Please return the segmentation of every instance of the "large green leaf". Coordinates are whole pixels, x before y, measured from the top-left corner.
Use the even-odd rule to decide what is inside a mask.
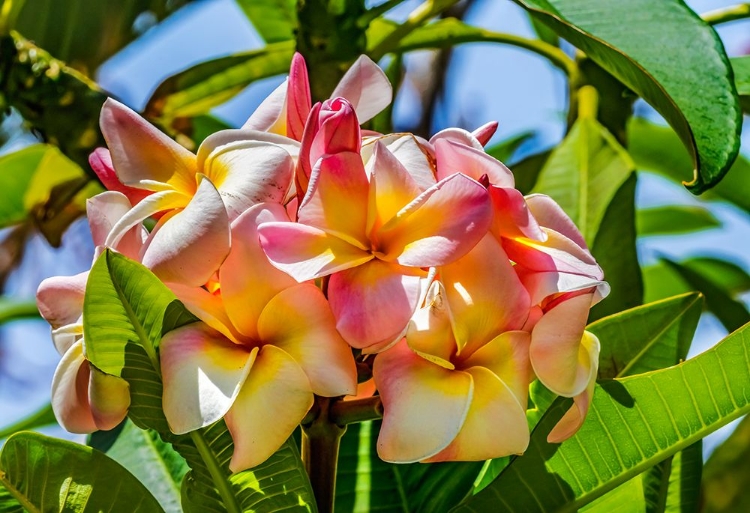
[[[525,131],[509,137],[506,139],[495,144],[490,147],[486,148],[486,153],[503,162],[509,161],[513,156],[521,145],[533,138],[535,134],[533,131]]]
[[[384,462],[377,457],[376,443],[380,425],[379,420],[349,425],[341,443],[337,480],[335,512],[340,513],[367,513],[371,511],[386,513],[429,513],[435,511],[446,511],[458,503],[471,489],[473,483],[482,466],[482,462],[452,462],[446,463],[397,465]]]
[[[625,150],[605,128],[597,122],[594,117],[586,116],[578,119],[562,143],[554,150],[542,169],[532,192],[547,194],[557,201],[578,227],[588,244],[592,246],[608,206],[618,190],[631,174],[634,169],[634,164]]]
[[[624,2],[617,0],[514,0],[549,26],[562,37],[581,49],[593,60],[656,108],[675,130],[691,152],[696,171],[693,179],[687,186],[696,195],[717,184],[728,170],[738,151],[741,125],[741,112],[729,62],[721,42],[716,33],[680,0],[665,0],[658,2],[639,0]]]
[[[125,469],[102,453],[94,449],[70,442],[48,437],[37,433],[23,432],[9,437],[0,454],[0,486],[4,486],[13,497],[30,512],[65,511],[75,512],[94,511],[128,511],[143,513],[163,511],[158,502],[138,480]],[[0,502],[0,512],[5,507]]]
[[[747,492],[750,485],[750,416],[744,418],[728,438],[719,446],[713,452],[705,465],[703,477],[704,500],[703,509],[706,513],[732,513],[750,510],[750,496]]]
[[[195,116],[204,114],[233,97],[255,80],[287,72],[294,52],[294,41],[277,42],[260,49],[248,51],[204,62],[170,77],[160,84],[149,100],[145,112],[146,117],[162,120],[167,125],[174,118]]]
[[[743,268],[729,261],[711,257],[694,257],[679,262],[680,266],[688,268],[704,277],[732,297],[750,290],[750,276]],[[648,266],[643,269],[645,292],[645,301],[650,302],[684,293],[695,289],[674,268],[661,260],[656,263]]]
[[[639,236],[668,235],[689,233],[719,227],[722,223],[707,209],[699,206],[669,205],[665,206],[639,209],[636,215],[637,232]]]
[[[706,436],[715,430],[750,411],[750,326],[745,326],[725,339],[712,349],[680,365],[632,377],[603,381],[597,385],[589,413],[579,432],[563,444],[547,444],[546,436],[570,405],[570,400],[558,402],[550,408],[533,433],[531,444],[525,455],[514,460],[494,483],[467,501],[458,511],[513,511],[526,513],[560,511],[574,511],[638,474]]]
[[[743,109],[746,112],[750,111],[750,56],[743,56],[730,59],[731,64],[734,72],[735,83]]]
[[[236,0],[262,38],[268,43],[291,40],[295,38],[295,31],[297,27],[296,0]]]
[[[628,124],[628,149],[639,170],[655,172],[679,183],[689,178],[693,166],[689,155],[681,143],[676,133],[669,127],[657,125],[642,118],[632,118]],[[715,187],[705,193],[705,198],[720,199],[730,202],[750,213],[750,180],[746,177],[750,176],[750,161],[740,154],[723,180]]]
[[[26,417],[10,425],[0,428],[0,440],[5,438],[17,432],[27,430],[32,430],[41,427],[57,423],[51,404],[48,403]]]
[[[223,487],[243,511],[270,512],[284,509],[316,511],[310,484],[293,440],[289,440],[268,460],[260,466],[230,476],[228,465],[233,451],[232,438],[224,422],[220,421],[206,428],[187,435],[175,435],[171,433],[161,407],[162,387],[157,358],[158,344],[163,333],[196,320],[163,284],[144,266],[108,250],[95,263],[90,274],[84,304],[84,328],[88,356],[124,378],[130,383],[131,401],[129,416],[138,427],[153,429],[185,459],[191,470],[185,476],[181,487],[182,507],[187,511],[226,511],[216,487]]]

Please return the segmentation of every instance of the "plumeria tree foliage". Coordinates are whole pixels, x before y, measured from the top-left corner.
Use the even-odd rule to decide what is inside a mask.
[[[6,168],[0,222],[22,234],[35,225],[54,246],[71,222],[85,213],[96,249],[90,271],[43,280],[34,304],[0,304],[0,322],[40,314],[48,323],[61,360],[53,377],[50,407],[0,431],[0,511],[389,511],[659,511],[698,511],[701,503],[702,438],[750,411],[749,312],[736,296],[750,288],[750,275],[729,261],[708,257],[639,266],[636,237],[699,231],[719,223],[703,206],[636,209],[635,188],[640,171],[652,171],[682,183],[690,192],[750,210],[747,160],[738,155],[750,68],[744,58],[729,59],[712,25],[750,17],[746,4],[699,16],[679,0],[517,0],[537,29],[535,40],[463,23],[461,1],[427,0],[398,23],[390,14],[403,0],[366,5],[364,0],[236,1],[266,44],[259,49],[202,62],[163,81],[140,113],[111,97],[89,78],[93,69],[132,38],[126,28],[147,8],[160,19],[180,2],[128,2],[119,7],[106,45],[91,50],[114,13],[94,10],[86,21],[70,14],[64,27],[30,23],[32,13],[83,3],[5,0],[0,11],[0,88],[5,102],[44,142],[0,157]],[[402,89],[404,56],[419,49],[444,52],[456,45],[479,42],[512,45],[544,57],[568,77],[567,135],[555,148],[516,158],[527,134],[493,144],[497,123],[425,133],[393,131],[393,99]],[[209,112],[256,80],[276,75],[287,77],[238,128],[230,128]],[[713,312],[731,333],[713,349],[685,360],[703,309]],[[26,431],[55,421],[71,433],[90,434],[85,446]],[[633,116],[633,103],[640,97],[669,124],[662,126]],[[58,30],[70,30],[62,47],[55,38]]]

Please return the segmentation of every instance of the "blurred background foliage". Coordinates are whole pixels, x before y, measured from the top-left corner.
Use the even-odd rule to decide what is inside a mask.
[[[55,421],[44,401],[55,358],[44,324],[27,320],[36,316],[32,295],[41,278],[87,269],[94,251],[82,225],[86,199],[103,190],[88,164],[88,154],[103,143],[97,120],[105,97],[114,96],[133,107],[183,145],[194,150],[209,133],[240,124],[286,72],[295,49],[308,59],[315,100],[326,98],[350,63],[363,52],[380,61],[394,85],[397,100],[369,126],[378,131],[411,131],[425,137],[449,125],[472,129],[496,117],[502,127],[486,150],[510,166],[523,193],[542,192],[552,195],[578,224],[613,287],[613,295],[592,311],[592,321],[617,311],[694,290],[705,295],[705,312],[690,355],[708,348],[724,334],[750,321],[747,305],[750,288],[750,163],[735,143],[744,118],[721,98],[699,98],[681,82],[696,74],[709,80],[729,80],[716,71],[723,65],[710,47],[690,44],[709,29],[694,16],[676,22],[669,2],[621,1],[622,9],[641,12],[639,29],[663,31],[663,44],[684,45],[696,68],[644,48],[634,27],[607,27],[590,20],[585,32],[573,30],[581,13],[570,7],[563,14],[544,1],[499,2],[495,0],[371,1],[295,0],[122,0],[4,0],[0,14],[0,103],[3,119],[0,135],[0,279],[5,291],[0,303],[0,322],[7,325],[0,338],[0,439],[21,428],[48,426]],[[718,449],[707,443],[701,486],[693,486],[694,504],[712,512],[747,511],[750,480],[750,425],[745,419]],[[741,13],[731,25],[743,30],[719,30],[730,55],[736,88],[743,110],[750,106],[750,33]],[[732,21],[725,1],[687,2],[709,22]],[[342,455],[360,433],[372,431],[369,424],[350,430]],[[682,452],[682,466],[691,460],[700,478],[699,452]],[[519,93],[517,85],[532,81],[548,85]],[[420,503],[412,509],[429,511],[429,503]],[[612,40],[627,51],[612,52]],[[425,476],[407,473],[417,484]],[[686,193],[683,183],[703,195]],[[153,43],[160,31],[170,34]],[[636,71],[617,75],[623,67]]]

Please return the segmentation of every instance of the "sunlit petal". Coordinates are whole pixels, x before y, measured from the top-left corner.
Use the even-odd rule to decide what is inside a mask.
[[[522,237],[539,241],[545,241],[547,236],[531,213],[522,194],[517,189],[492,186],[488,189],[492,200],[494,213],[493,223],[491,229],[495,236],[509,238]]]
[[[228,339],[238,344],[242,336],[234,327],[232,322],[229,317],[221,295],[216,295],[209,292],[201,287],[192,287],[177,283],[171,283],[167,282],[166,284],[190,312],[213,329],[221,333]]]
[[[97,195],[87,200],[87,216],[93,240],[95,246],[103,246],[109,233],[118,221],[127,214],[132,207],[131,203],[124,194],[113,191],[108,191]],[[142,225],[135,225],[118,242],[115,249],[129,258],[137,259],[148,233]]]
[[[437,165],[437,176],[439,180],[457,173],[462,173],[478,181],[485,175],[488,179],[490,184],[502,187],[513,188],[515,182],[512,172],[503,164],[480,149],[475,148],[447,139],[440,139],[435,142],[435,149]]]
[[[533,194],[526,197],[526,201],[529,209],[534,217],[540,225],[557,232],[563,235],[574,242],[582,248],[587,249],[586,243],[581,233],[571,219],[553,199],[546,195],[538,194]]]
[[[465,371],[473,377],[474,391],[470,407],[460,431],[452,443],[442,451],[427,461],[432,462],[458,460],[463,461],[478,461],[516,454],[522,454],[528,446],[530,435],[526,420],[525,410],[507,385],[494,374],[483,367],[473,367]]]
[[[275,133],[281,135],[287,135],[286,116],[286,108],[288,81],[287,79],[268,96],[264,99],[245,123],[243,124],[242,129],[253,130]]]
[[[570,397],[580,394],[584,391],[597,367],[597,361],[592,359],[593,353],[582,341],[593,293],[576,296],[561,302],[545,313],[535,326],[531,334],[530,357],[533,368],[540,381],[549,389],[559,395]]]
[[[89,433],[95,431],[97,427],[89,406],[88,397],[88,391],[90,371],[89,363],[84,359],[82,342],[80,341],[75,344],[65,353],[56,370],[52,381],[51,402],[55,416],[61,426],[71,433]]]
[[[147,218],[159,212],[183,208],[189,203],[191,197],[176,191],[168,190],[154,193],[141,201],[125,214],[112,228],[104,243],[105,246],[112,248],[117,247],[120,241],[132,228],[140,223]]]
[[[417,306],[420,294],[420,278],[427,274],[420,271],[406,269],[400,266],[375,259],[353,268],[332,275],[328,285],[328,295],[331,308],[336,319],[336,326],[346,341],[355,348],[366,348],[375,344],[391,342],[401,335]]]
[[[90,379],[88,392],[91,411],[97,428],[101,430],[111,430],[123,421],[130,405],[130,394],[128,382],[119,377],[106,374],[90,365]]]
[[[196,189],[195,177],[196,167],[194,155],[164,134],[133,111],[121,103],[109,98],[103,105],[100,118],[101,129],[111,153],[112,162],[119,178],[123,184],[137,187],[140,180],[154,180],[172,185],[176,189],[186,194],[191,194]]]
[[[163,337],[160,347],[160,361],[164,386],[163,399],[163,409],[171,430],[177,434],[182,434],[208,425],[222,418],[233,404],[250,371],[258,351],[235,344],[203,323],[195,323],[169,332]]]
[[[471,147],[483,152],[483,145],[474,135],[474,134],[464,129],[452,127],[441,130],[431,137],[429,142],[434,146],[439,140],[447,140],[465,146]]]
[[[471,403],[473,394],[473,380],[470,374],[460,371],[452,371],[431,363],[412,352],[403,341],[392,348],[378,355],[374,363],[373,373],[384,406],[384,417],[377,444],[378,454],[382,460],[397,463],[406,463],[424,460],[440,452],[454,440],[463,425]]]
[[[445,297],[445,292],[441,282],[434,281],[431,286],[426,298],[425,305],[415,313],[409,323],[406,334],[407,343],[412,350],[429,361],[446,368],[451,369],[455,367],[451,361],[456,352],[457,347],[451,323],[451,313]]]
[[[305,61],[301,54],[295,53],[291,64],[288,85],[286,118],[287,132],[287,136],[299,141],[302,138],[304,129],[311,107],[311,96],[308,75]]]
[[[610,288],[607,282],[597,280],[585,275],[567,273],[530,271],[520,266],[516,266],[516,271],[524,286],[530,294],[532,304],[541,304],[545,298],[562,293],[575,292],[595,288],[595,296],[591,303],[595,304],[608,295]]]
[[[266,344],[271,344],[283,349],[299,364],[307,376],[315,394],[330,397],[356,393],[357,377],[356,367],[351,350],[336,329],[334,317],[326,300],[320,289],[311,284],[300,284],[283,291],[272,298],[262,313],[258,322],[259,338]]]
[[[171,216],[164,216],[151,233],[143,249],[142,263],[164,281],[180,283],[192,286],[204,285],[216,271],[229,253],[230,245],[230,228],[226,210],[221,198],[211,182],[205,178],[201,183],[197,192],[185,209]]]
[[[503,247],[511,260],[532,271],[543,272],[559,272],[577,274],[588,276],[597,281],[603,280],[603,271],[591,254],[585,249],[563,235],[555,231],[545,229],[546,238],[544,242],[521,238],[501,240]]]
[[[42,281],[37,291],[36,297],[37,307],[43,318],[49,322],[53,329],[76,322],[82,313],[85,290],[89,272],[88,271],[72,276],[57,276],[48,278]]]
[[[445,265],[466,254],[486,233],[491,222],[491,206],[489,196],[481,184],[461,174],[455,174],[441,181],[423,193],[383,226],[377,233],[377,239],[384,259],[392,259],[405,266],[426,267]]]
[[[486,146],[486,145],[495,133],[498,127],[498,121],[491,121],[481,126],[472,132],[472,135],[479,141],[482,146]]]
[[[271,456],[294,431],[311,407],[314,399],[310,384],[302,369],[288,353],[272,345],[266,345],[261,348],[251,371],[232,407],[224,418],[234,441],[234,451],[229,466],[232,473],[259,465]]]
[[[295,278],[299,283],[356,266],[375,258],[371,253],[364,251],[337,237],[331,235],[320,229],[298,223],[284,222],[270,222],[259,225],[258,234],[264,251],[273,265]]]
[[[111,191],[117,191],[123,193],[130,201],[133,205],[137,203],[145,197],[151,194],[151,191],[127,186],[121,183],[113,166],[111,155],[108,149],[101,147],[94,150],[89,156],[88,162],[105,188]]]
[[[372,118],[390,104],[392,99],[392,87],[387,77],[377,64],[365,55],[361,55],[352,65],[342,78],[332,93],[331,98],[341,97],[346,98],[353,106],[356,112],[359,124],[364,123]]]
[[[368,162],[374,151],[375,145],[379,142],[384,145],[403,166],[418,185],[420,192],[425,191],[436,183],[434,163],[434,158],[424,144],[420,143],[417,137],[409,133],[401,133],[397,134],[390,134],[374,138],[363,144],[361,153],[364,161]]]

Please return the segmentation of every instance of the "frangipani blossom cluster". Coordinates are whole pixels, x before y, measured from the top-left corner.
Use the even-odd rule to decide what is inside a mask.
[[[304,59],[295,55],[288,80],[269,96],[241,129],[220,131],[207,138],[193,155],[123,105],[109,99],[102,110],[101,127],[109,148],[93,153],[89,162],[110,191],[90,200],[88,214],[95,242],[141,262],[163,281],[200,321],[167,333],[159,345],[164,413],[174,433],[188,433],[224,418],[235,442],[230,469],[237,471],[259,465],[278,449],[311,409],[315,396],[336,398],[358,394],[357,360],[372,365],[373,384],[383,404],[384,417],[378,443],[380,457],[391,462],[478,460],[523,453],[530,439],[525,415],[529,384],[536,378],[557,395],[573,397],[576,403],[549,435],[551,441],[563,441],[580,427],[589,406],[598,367],[599,340],[584,330],[589,308],[609,292],[602,273],[574,224],[549,196],[524,196],[514,188],[513,173],[482,149],[497,127],[490,123],[472,133],[459,129],[443,130],[428,141],[410,134],[379,134],[359,128],[391,102],[392,89],[380,67],[362,56],[346,74],[328,101],[312,104]],[[111,428],[126,416],[129,403],[127,383],[87,363],[81,316],[86,274],[45,280],[37,293],[40,310],[53,327],[53,338],[63,357],[53,382],[53,407],[61,425],[76,433]],[[149,217],[159,220],[149,233],[141,224]]]

